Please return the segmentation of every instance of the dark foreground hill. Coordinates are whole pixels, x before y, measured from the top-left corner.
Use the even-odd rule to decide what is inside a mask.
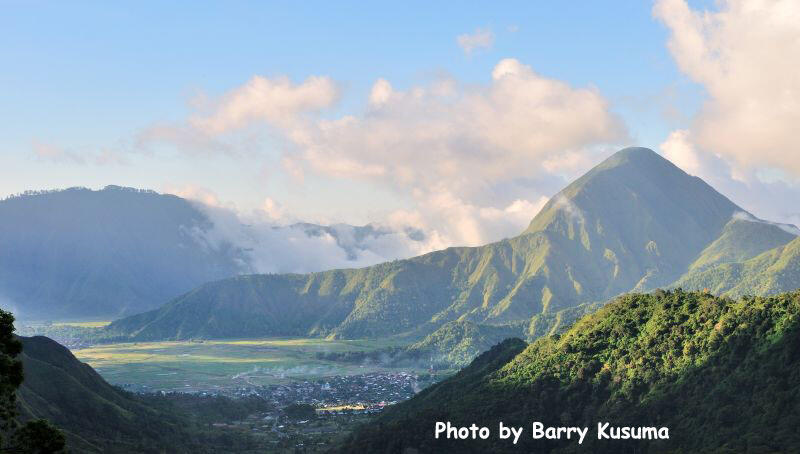
[[[581,320],[563,335],[543,338],[526,347],[520,340],[507,340],[485,353],[457,375],[396,406],[351,438],[341,451],[446,453],[451,452],[726,452],[800,452],[800,324],[800,292],[736,300],[697,293],[657,291],[653,294],[628,294]],[[669,440],[598,440],[598,423],[608,422],[613,427],[668,427]],[[457,426],[484,425],[492,430],[489,440],[435,440],[434,429],[436,421],[448,421]],[[590,429],[582,445],[575,440],[533,440],[532,422],[541,421],[545,426],[586,427]],[[498,422],[525,428],[517,445],[497,438]]]
[[[691,270],[747,258],[795,238],[774,225],[758,221],[697,177],[693,178],[648,148],[627,148],[615,154],[554,196],[520,236],[483,246],[451,248],[406,260],[398,260],[365,268],[339,270],[301,275],[251,275],[205,284],[156,310],[119,320],[109,326],[107,334],[118,339],[149,340],[227,337],[312,335],[351,338],[405,335],[421,338],[454,321],[488,325],[511,325],[582,304],[604,301],[627,291],[650,289],[671,284]]]
[[[18,392],[18,406],[21,420],[45,418],[65,433],[69,451],[84,453],[164,453],[260,452],[256,443],[245,436],[216,433],[198,422],[190,415],[164,403],[153,398],[149,399],[122,391],[108,384],[89,366],[77,360],[66,348],[47,338],[40,337],[22,337],[24,381]],[[228,402],[214,402],[210,399],[194,410],[216,416],[213,412]]]
[[[175,196],[113,186],[97,191],[82,188],[25,194],[0,201],[0,305],[20,318],[46,320],[87,317],[117,317],[151,309],[207,281],[229,277],[249,270],[243,261],[242,251],[227,243],[209,244],[201,235],[213,226],[209,219],[189,201]]]

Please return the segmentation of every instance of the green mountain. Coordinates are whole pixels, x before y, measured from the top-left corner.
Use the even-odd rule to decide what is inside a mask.
[[[520,236],[480,247],[451,248],[406,260],[398,260],[365,268],[339,270],[301,275],[253,275],[209,283],[176,299],[161,308],[114,322],[106,333],[118,339],[140,340],[281,335],[325,335],[349,338],[408,335],[420,338],[455,320],[494,325],[517,322],[586,303],[602,301],[632,289],[645,289],[670,284],[684,274],[705,248],[718,239],[735,213],[744,211],[696,177],[692,177],[647,148],[630,148],[620,151],[554,196]]]
[[[565,283],[572,282],[578,295],[592,295],[584,301],[604,300],[634,288],[654,288],[671,283],[681,275],[701,251],[717,238],[735,213],[742,210],[699,178],[690,176],[654,152],[643,148],[628,148],[617,153],[571,184],[552,199],[532,221],[525,233],[537,235],[540,231],[549,234],[562,259],[559,269],[551,272],[565,272]]]
[[[134,447],[156,442],[162,438],[160,431],[177,432],[176,421],[164,421],[164,417],[135,402],[108,384],[90,367],[80,362],[64,347],[45,337],[22,338],[23,350],[22,358],[25,378],[19,392],[18,400],[22,419],[46,418],[64,431],[70,447],[85,452],[102,452],[115,444],[126,445],[132,451]],[[168,422],[162,427],[157,426]]]
[[[739,216],[735,216],[725,227],[721,235],[703,251],[690,267],[690,272],[697,272],[713,266],[728,263],[742,262],[758,255],[768,250],[782,246],[796,238],[798,234],[792,234],[777,225],[747,217],[743,213]]]
[[[629,294],[583,318],[561,336],[543,337],[526,347],[520,340],[507,340],[485,353],[457,375],[427,389],[410,400],[394,406],[372,424],[365,427],[340,448],[342,452],[497,452],[796,452],[800,450],[800,357],[797,346],[800,341],[800,291],[772,297],[750,297],[738,300],[715,297],[706,293],[658,290],[652,294]],[[669,439],[598,439],[598,423],[610,423],[611,427],[667,427]],[[456,427],[485,426],[492,431],[487,440],[450,440],[433,437],[436,421],[448,421]],[[537,420],[547,427],[588,427],[590,431],[580,446],[574,433],[572,439],[533,439],[532,423]],[[500,420],[507,426],[523,427],[524,432],[516,445],[497,436]]]
[[[22,359],[24,374],[24,381],[18,392],[18,405],[21,421],[45,418],[65,433],[68,448],[73,452],[90,453],[151,453],[174,452],[179,453],[245,452],[252,448],[252,441],[247,438],[215,433],[206,427],[198,425],[188,414],[165,405],[153,406],[154,401],[115,389],[106,382],[89,366],[77,360],[66,348],[47,338],[40,337],[19,337],[23,345]],[[214,413],[207,405],[196,411]]]
[[[406,347],[405,351],[413,357],[420,357],[423,361],[429,358],[432,362],[460,366],[466,366],[477,356],[503,340],[522,336],[525,327],[520,323],[509,325],[490,325],[478,324],[468,321],[453,321],[447,323],[421,340]]]
[[[550,336],[559,334],[567,329],[576,321],[588,314],[595,312],[604,306],[607,302],[597,302],[593,303],[585,303],[555,312],[544,313],[536,315],[529,320],[524,338],[529,341],[537,339],[544,336]]]
[[[486,325],[464,320],[459,320],[446,323],[423,339],[404,347],[376,351],[370,356],[377,356],[384,354],[389,357],[389,363],[394,362],[399,365],[408,364],[426,364],[429,360],[433,365],[449,367],[465,367],[481,353],[507,338],[522,338],[531,341],[543,336],[549,336],[561,333],[580,318],[601,308],[604,303],[585,303],[577,306],[557,311],[537,314],[530,319],[501,325]]]
[[[693,270],[674,284],[675,287],[697,290],[702,289],[709,289],[712,293],[732,296],[753,295],[769,295],[794,290],[800,287],[800,237],[796,237],[791,242],[767,251],[746,261],[734,263],[726,263],[700,270]]]
[[[0,306],[15,313],[18,319],[49,319],[91,317],[117,317],[152,309],[205,282],[238,274],[250,269],[243,264],[242,251],[227,243],[211,246],[199,235],[211,228],[210,219],[189,202],[176,196],[113,186],[97,191],[81,188],[31,193],[0,200]]]

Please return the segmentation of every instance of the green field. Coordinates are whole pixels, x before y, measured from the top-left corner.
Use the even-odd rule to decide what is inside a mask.
[[[159,391],[212,391],[317,378],[325,376],[358,374],[391,369],[373,365],[352,365],[317,359],[316,354],[322,352],[368,351],[398,344],[388,341],[360,340],[328,340],[313,338],[286,338],[226,340],[122,343],[95,346],[72,351],[77,358],[91,365],[110,383],[121,385],[128,384],[132,389]]]
[[[100,328],[110,325],[111,321],[105,321],[84,321],[68,322],[70,321],[62,322],[53,322],[51,326],[64,326],[84,328]]]

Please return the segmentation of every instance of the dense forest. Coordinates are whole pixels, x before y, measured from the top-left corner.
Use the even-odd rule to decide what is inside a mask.
[[[619,298],[594,314],[586,316],[560,336],[543,337],[526,347],[521,340],[507,340],[479,357],[454,377],[427,389],[405,403],[401,403],[350,439],[341,451],[398,452],[413,448],[421,452],[582,452],[797,452],[800,448],[800,349],[800,291],[771,297],[748,297],[735,300],[701,292],[659,291],[649,294],[630,294]],[[483,425],[496,431],[499,421],[526,428],[517,446],[496,438],[461,441],[434,439],[434,422],[447,420],[458,426]],[[610,422],[613,427],[669,427],[669,440],[597,440],[597,422]],[[530,435],[532,421],[539,421],[548,426],[590,427],[590,433],[580,447],[575,440],[534,440]]]

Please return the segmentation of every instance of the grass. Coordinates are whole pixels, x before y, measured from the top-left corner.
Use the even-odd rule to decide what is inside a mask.
[[[277,383],[336,375],[351,375],[388,369],[380,366],[367,366],[339,363],[317,359],[316,352],[368,351],[398,344],[392,341],[352,340],[330,340],[314,338],[268,338],[264,339],[246,339],[125,343],[100,345],[73,351],[77,358],[91,365],[109,382],[120,385],[127,384],[133,389],[152,390],[209,391]]]
[[[363,405],[340,405],[338,406],[330,406],[317,408],[316,411],[317,413],[330,412],[342,411],[351,410],[364,410],[366,407]]]
[[[109,325],[112,321],[80,321],[78,322],[55,322],[51,325],[56,326],[66,326],[88,328],[100,328]]]

